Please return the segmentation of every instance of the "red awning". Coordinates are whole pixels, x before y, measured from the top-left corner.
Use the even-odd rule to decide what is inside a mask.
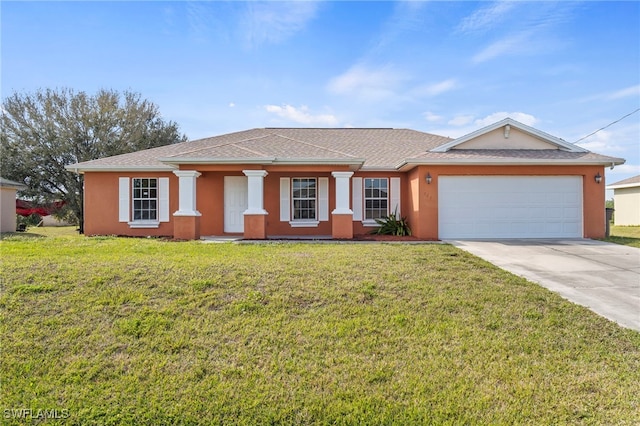
[[[16,199],[16,214],[23,216],[29,216],[33,214],[37,214],[41,216],[46,216],[50,215],[54,213],[65,205],[65,201],[58,201],[44,205],[35,205],[34,203],[24,200]]]

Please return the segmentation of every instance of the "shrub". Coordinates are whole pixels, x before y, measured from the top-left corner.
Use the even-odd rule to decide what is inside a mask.
[[[397,211],[395,212],[376,220],[376,221],[380,226],[376,229],[372,231],[372,234],[384,235],[405,236],[411,236],[411,231],[406,216],[399,219],[397,217]]]

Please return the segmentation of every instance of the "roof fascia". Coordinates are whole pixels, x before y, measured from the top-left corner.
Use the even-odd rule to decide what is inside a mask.
[[[640,187],[640,182],[635,182],[637,183],[633,183],[618,185],[615,184],[606,186],[606,189],[609,190],[622,189],[629,188]]]
[[[362,166],[366,160],[361,158],[339,159],[322,159],[300,158],[288,158],[284,159],[276,159],[273,164],[300,165],[298,164],[311,165],[317,164],[320,165],[343,165]]]
[[[560,139],[547,133],[526,125],[510,118],[506,118],[495,123],[463,136],[445,144],[439,146],[431,150],[431,152],[446,152],[453,148],[470,140],[500,128],[504,126],[509,125],[537,138],[557,146],[564,151],[575,152],[589,152],[588,150]]]
[[[538,159],[520,159],[506,158],[504,159],[478,160],[475,159],[429,160],[418,161],[414,160],[401,162],[396,167],[397,170],[405,171],[417,166],[424,165],[503,165],[592,165],[599,165],[606,166],[623,164],[626,160],[618,158],[608,161],[593,159],[595,160],[586,160],[578,159],[574,160],[566,159],[560,160]]]
[[[162,166],[128,166],[106,165],[85,166],[81,166],[74,164],[65,166],[66,170],[77,173],[94,172],[135,172],[140,171],[147,172],[151,171],[164,172],[172,171],[178,169],[175,167],[170,165]]]
[[[175,165],[182,164],[272,164],[276,159],[273,157],[248,157],[244,158],[240,157],[229,158],[213,157],[164,157],[157,160],[163,163]]]
[[[284,158],[268,157],[258,158],[254,157],[242,158],[220,158],[216,157],[202,158],[183,157],[183,158],[173,157],[161,158],[158,160],[167,164],[249,164],[274,165],[347,165],[360,167],[364,164],[365,160],[360,158],[346,159],[328,159],[306,158]]]
[[[5,188],[19,190],[23,190],[27,188],[27,185],[22,184],[18,183],[14,183],[2,182],[0,185],[1,188]]]

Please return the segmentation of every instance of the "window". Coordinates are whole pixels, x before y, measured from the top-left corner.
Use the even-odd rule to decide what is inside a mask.
[[[133,221],[158,221],[158,181],[154,178],[133,178]]]
[[[293,220],[303,220],[316,221],[316,193],[317,183],[315,178],[292,178],[292,214]]]
[[[388,215],[388,180],[385,178],[364,178],[364,202],[365,220],[375,220]]]

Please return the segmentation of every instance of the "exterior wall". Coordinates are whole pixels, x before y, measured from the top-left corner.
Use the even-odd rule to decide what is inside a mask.
[[[10,188],[2,187],[0,191],[0,232],[15,232],[17,223],[16,214],[16,189]]]
[[[196,191],[197,195],[196,208],[202,215],[200,219],[200,231],[201,235],[223,235],[224,223],[224,176],[244,176],[241,171],[225,172],[213,172],[201,171],[202,175],[196,179]]]
[[[614,189],[614,206],[615,210],[614,215],[614,224],[617,226],[636,226],[640,225],[640,186],[636,187]]]
[[[264,179],[264,208],[268,213],[265,218],[266,236],[291,236],[332,235],[332,228],[333,218],[331,213],[335,208],[335,180],[330,173],[334,171],[347,171],[347,167],[327,166],[313,166],[309,167],[295,166],[291,167],[281,166],[265,167],[269,174]],[[280,221],[280,178],[328,178],[329,184],[328,192],[329,221],[320,221],[317,227],[292,227],[288,221]],[[228,166],[216,167],[205,165],[190,168],[199,171],[203,174],[197,180],[197,209],[202,215],[200,225],[201,235],[225,235],[224,228],[224,176],[244,176],[241,170],[256,169],[256,167]],[[406,184],[406,174],[398,172],[394,173],[384,172],[355,173],[352,177],[378,177],[383,178],[400,177],[402,190],[401,199],[401,213],[404,217],[408,212]],[[369,233],[373,228],[364,226],[361,221],[353,221],[353,235]]]
[[[421,166],[409,172],[411,215],[408,220],[413,231],[413,235],[421,239],[434,240],[438,239],[438,177],[445,175],[527,175],[531,176],[542,175],[569,175],[582,176],[583,182],[583,238],[605,238],[605,190],[604,183],[597,184],[594,178],[596,174],[604,175],[604,166]],[[427,184],[425,178],[428,172],[432,177],[432,184]]]
[[[504,137],[504,126],[487,133],[479,136],[459,145],[452,149],[542,149],[556,149],[557,147],[539,139],[529,135],[511,126],[508,139]]]
[[[42,219],[42,226],[45,227],[59,227],[68,226],[72,225],[72,224],[64,220],[57,219],[57,218],[52,215],[47,215],[49,216],[43,216]]]
[[[170,172],[120,173],[116,172],[87,172],[85,176],[85,235],[172,236],[176,222],[173,213],[178,210],[178,178]],[[438,176],[450,175],[578,175],[583,177],[584,238],[603,238],[605,231],[605,183],[596,184],[594,178],[597,173],[604,175],[603,166],[419,166],[407,172],[356,172],[352,177],[400,178],[401,197],[400,202],[402,216],[407,218],[414,236],[427,240],[438,240]],[[335,179],[330,173],[334,171],[349,171],[346,166],[274,166],[265,168],[269,173],[264,179],[264,208],[268,213],[264,218],[264,225],[257,224],[250,220],[251,232],[261,236],[260,225],[264,227],[268,236],[333,235],[334,218],[331,213],[335,208]],[[118,177],[169,177],[169,207],[170,221],[161,223],[158,228],[134,229],[126,223],[118,221],[119,189]],[[280,181],[282,177],[301,177],[328,178],[328,195],[329,221],[320,221],[317,227],[292,227],[289,221],[280,221]],[[196,179],[197,209],[202,215],[199,219],[199,235],[224,235],[224,176],[244,176],[241,170],[256,169],[261,167],[236,165],[230,166],[194,165],[183,169],[200,171],[202,175]],[[361,221],[352,221],[352,235],[369,233],[373,228],[365,226]],[[344,217],[339,217],[342,236],[349,234],[344,224]],[[179,224],[181,236],[186,234],[183,224]],[[425,177],[429,173],[432,178],[431,184],[427,184]],[[354,200],[350,194],[350,205]]]
[[[331,176],[331,172],[326,170],[309,171],[307,172],[295,170],[291,171],[276,170],[270,171],[264,180],[264,209],[269,213],[266,217],[266,231],[268,236],[295,236],[318,235],[327,236],[332,234],[332,227],[331,223],[332,217],[331,213],[335,208],[335,179]],[[328,203],[329,201],[329,221],[320,221],[317,227],[292,227],[289,222],[280,221],[280,178],[317,178],[324,177],[328,178],[329,186]]]
[[[352,177],[352,179],[357,177],[362,178],[385,178],[389,179],[395,177],[400,178],[400,186],[401,190],[400,199],[400,217],[407,217],[410,226],[413,232],[412,222],[408,215],[409,211],[407,183],[407,174],[399,172],[356,172]],[[361,235],[369,233],[376,228],[372,226],[367,226],[361,221],[353,221],[354,235]],[[351,207],[353,210],[353,197],[351,193]],[[394,213],[392,210],[388,213]]]
[[[84,177],[85,194],[84,203],[84,229],[85,235],[115,235],[138,236],[173,236],[174,232],[173,225],[173,214],[178,208],[178,179],[172,172],[145,172],[141,173],[121,172],[87,172]],[[169,177],[169,207],[170,221],[160,223],[158,228],[132,228],[125,222],[119,222],[119,177],[157,178],[164,177]]]

